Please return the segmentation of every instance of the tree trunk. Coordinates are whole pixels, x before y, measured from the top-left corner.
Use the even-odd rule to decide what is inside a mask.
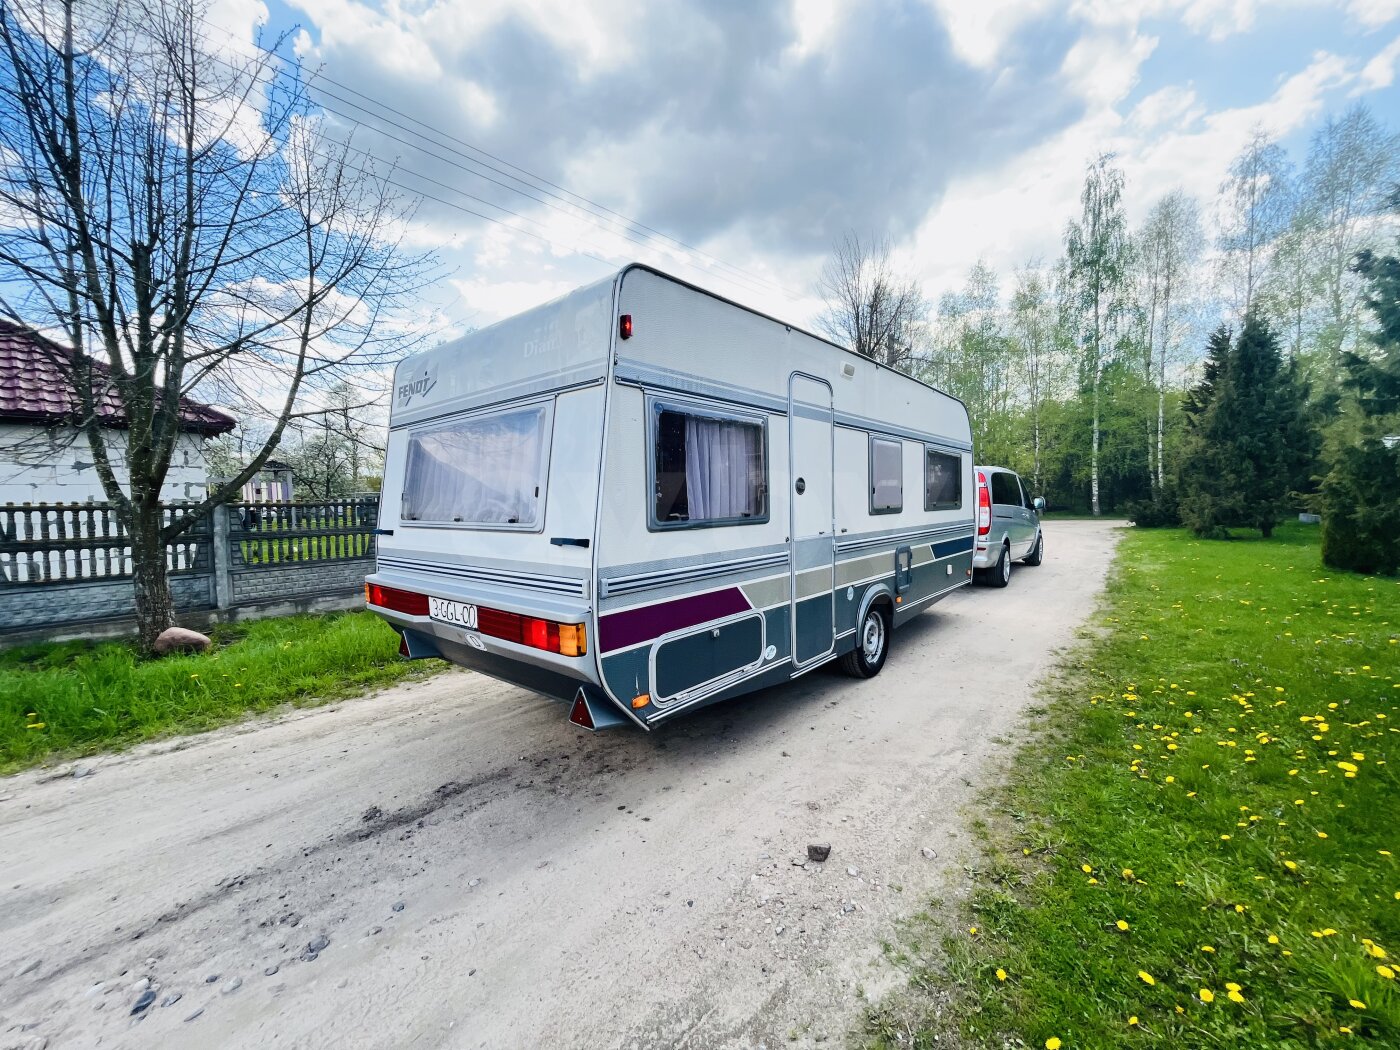
[[[1091,458],[1091,510],[1094,517],[1100,516],[1099,456],[1100,440],[1100,376],[1096,369],[1093,390],[1092,453]]]
[[[1165,395],[1164,387],[1160,387],[1159,391],[1157,429],[1157,489],[1160,494],[1164,487],[1164,469],[1163,465],[1164,443]]]
[[[163,516],[160,506],[143,501],[133,504],[130,533],[135,610],[139,639],[142,649],[149,652],[156,638],[174,622],[173,602],[168,581],[165,545],[162,535]]]

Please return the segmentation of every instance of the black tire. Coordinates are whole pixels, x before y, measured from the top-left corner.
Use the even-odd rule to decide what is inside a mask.
[[[1032,550],[1023,560],[1025,565],[1032,566],[1038,566],[1042,564],[1044,552],[1043,551],[1043,534],[1038,531],[1036,541]]]
[[[843,655],[839,662],[842,670],[852,677],[863,679],[872,678],[880,672],[888,656],[892,623],[887,607],[882,604],[875,604],[868,610],[857,631],[856,646],[852,651]]]
[[[1003,544],[998,561],[989,571],[987,575],[987,583],[991,586],[997,588],[1003,588],[1008,585],[1011,573],[1011,561],[1009,553],[1009,546]]]

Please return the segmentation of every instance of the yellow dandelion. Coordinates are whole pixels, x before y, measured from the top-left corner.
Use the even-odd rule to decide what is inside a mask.
[[[1213,1002],[1214,998],[1214,993],[1208,988],[1203,987],[1199,991],[1199,996],[1202,1002],[1209,1003]]]
[[[1370,942],[1367,946],[1369,954],[1373,957],[1383,959],[1387,957],[1386,951],[1380,946]]]
[[[978,929],[975,925],[969,928],[969,934],[974,936],[978,933]]]
[[[1215,948],[1210,945],[1203,945],[1200,950],[1205,953],[1215,953]]]
[[[1054,1037],[1052,1036],[1045,1041],[1045,1046],[1046,1050],[1060,1050],[1062,1043],[1059,1037]]]
[[[1362,1010],[1366,1009],[1366,1002],[1355,999],[1348,999],[1349,1005],[1355,1009]]]
[[[1008,976],[1005,970],[999,967],[995,972],[995,975],[998,981],[1006,981]]]
[[[1092,873],[1093,869],[1091,865],[1087,864],[1081,864],[1081,870],[1085,873]]]
[[[1128,931],[1130,927],[1126,921],[1118,919],[1115,924],[1118,930],[1123,931]]]
[[[1128,1022],[1127,1022],[1129,1026],[1139,1026],[1139,1018],[1135,1015],[1129,1017]]]
[[[1150,986],[1154,986],[1156,982],[1154,977],[1149,973],[1144,970],[1139,970],[1137,976],[1145,983]]]
[[[1270,934],[1267,939],[1267,942],[1271,945],[1276,945],[1280,943],[1278,936],[1273,934]]]
[[[1377,974],[1383,978],[1389,980],[1395,979],[1395,971],[1389,966],[1382,964],[1375,967]]]

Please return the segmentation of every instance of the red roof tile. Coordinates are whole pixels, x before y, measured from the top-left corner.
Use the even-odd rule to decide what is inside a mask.
[[[74,396],[68,368],[74,352],[29,329],[0,319],[0,422],[75,423],[81,418],[81,409]],[[180,422],[183,430],[210,435],[225,433],[237,425],[236,419],[207,405],[182,397],[180,401]],[[97,415],[104,426],[126,427],[127,420],[115,390],[106,385],[98,394]],[[94,362],[94,372],[101,377],[109,370],[100,362]]]

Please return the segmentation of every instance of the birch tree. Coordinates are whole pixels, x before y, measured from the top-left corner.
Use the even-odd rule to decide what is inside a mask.
[[[1018,347],[1016,358],[1020,370],[1019,383],[1023,390],[1031,440],[1032,476],[1037,493],[1044,490],[1042,453],[1043,433],[1043,410],[1046,402],[1059,395],[1060,358],[1056,311],[1052,289],[1039,265],[1029,264],[1018,271],[1010,305],[1009,325],[1012,339]]]
[[[1127,306],[1130,248],[1122,204],[1124,179],[1111,154],[1102,155],[1089,165],[1081,197],[1081,217],[1069,223],[1065,234],[1068,289],[1075,309],[1081,385],[1091,395],[1091,508],[1094,516],[1101,514],[1099,463],[1101,432],[1101,392],[1104,367],[1118,350]]]
[[[1183,304],[1190,293],[1190,283],[1204,248],[1204,239],[1197,201],[1180,190],[1175,190],[1159,200],[1150,211],[1138,238],[1140,244],[1139,265],[1147,275],[1148,312],[1149,324],[1146,347],[1149,382],[1155,386],[1157,397],[1155,455],[1149,455],[1149,463],[1154,464],[1154,485],[1159,491],[1165,483],[1164,456],[1166,421],[1166,396],[1168,363],[1177,359],[1185,328]]]
[[[1352,269],[1358,251],[1379,244],[1387,195],[1400,171],[1400,137],[1381,126],[1363,104],[1356,104],[1339,118],[1329,118],[1313,139],[1303,179],[1303,199],[1315,231],[1315,275],[1321,319],[1318,343],[1330,370],[1335,367],[1337,354],[1356,344],[1363,286]]]
[[[136,0],[98,5],[70,0],[5,0],[0,5],[0,209],[9,219],[0,230],[0,316],[64,335],[74,351],[65,366],[83,434],[107,496],[130,540],[138,633],[145,646],[174,621],[165,547],[260,470],[308,394],[358,367],[380,367],[405,337],[388,321],[423,278],[423,258],[403,252],[399,237],[412,208],[373,167],[324,134],[300,79],[259,48],[242,55],[210,46],[203,37],[205,7],[196,0]],[[162,508],[159,498],[179,432],[180,398],[198,393],[268,421],[267,438],[239,471],[196,504]],[[127,426],[123,463],[113,462],[95,406],[104,397],[116,397]]]
[[[1249,312],[1261,281],[1266,273],[1274,240],[1286,227],[1291,209],[1292,166],[1285,151],[1259,127],[1230,167],[1228,176],[1221,186],[1218,247],[1221,251],[1222,281],[1233,289],[1238,316],[1243,319]]]

